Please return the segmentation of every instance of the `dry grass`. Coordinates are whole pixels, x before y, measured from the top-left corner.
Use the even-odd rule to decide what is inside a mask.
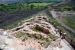
[[[54,35],[50,34],[48,34],[48,37],[45,37],[40,34],[32,34],[20,32],[17,32],[16,35],[17,38],[19,38],[24,41],[30,38],[34,39],[38,41],[38,44],[39,42],[41,46],[46,47],[50,44],[50,42],[56,39],[56,37]]]

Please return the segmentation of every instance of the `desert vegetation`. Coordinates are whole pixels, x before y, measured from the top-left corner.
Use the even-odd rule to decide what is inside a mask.
[[[58,38],[50,33],[46,35],[49,37],[45,37],[40,34],[31,34],[19,31],[19,32],[16,33],[15,36],[23,41],[24,41],[31,38],[37,40],[39,44],[40,43],[43,47],[48,47],[46,46],[44,45],[49,45],[51,41],[53,41],[57,39]],[[40,32],[39,31],[39,33],[40,33]]]

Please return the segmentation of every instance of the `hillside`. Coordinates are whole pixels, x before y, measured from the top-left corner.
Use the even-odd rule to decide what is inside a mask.
[[[75,29],[75,14],[74,10],[75,12],[75,8],[73,1],[73,0],[72,1],[68,3],[69,0],[0,0],[0,50],[74,50],[75,46],[74,48],[75,44],[75,34],[71,32],[73,32],[75,32],[74,30],[72,31],[73,30],[71,29]],[[63,3],[61,2],[59,1],[63,1]],[[53,6],[56,5],[58,6]],[[71,4],[72,2],[73,4]]]
[[[1,34],[0,32],[0,46],[1,50],[14,50],[12,49],[17,50],[73,50],[73,49],[68,42],[64,39],[63,40],[59,34],[59,33],[60,32],[56,33],[55,28],[52,24],[49,23],[49,18],[48,17],[44,15],[43,17],[43,15],[37,16],[39,15],[36,16],[31,18],[25,21],[24,22],[21,26],[14,28],[10,30],[4,31],[5,30],[0,30]]]

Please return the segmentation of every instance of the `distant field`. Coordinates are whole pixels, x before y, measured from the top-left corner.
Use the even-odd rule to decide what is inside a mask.
[[[64,17],[63,20],[64,23],[73,29],[75,29],[75,16],[67,16],[69,17]]]
[[[17,2],[16,3],[4,4],[0,4],[0,8],[1,12],[3,10],[24,10],[37,9],[41,9],[47,7],[47,5],[51,4],[49,3],[28,3],[22,2],[24,3]]]

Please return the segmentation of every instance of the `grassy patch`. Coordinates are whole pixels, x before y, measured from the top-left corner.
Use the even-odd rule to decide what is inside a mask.
[[[64,23],[73,29],[75,29],[75,16],[67,16],[69,17],[64,17],[63,20]]]
[[[28,3],[24,2],[26,3],[22,2],[24,3],[17,2],[15,3],[11,3],[6,5],[4,4],[0,4],[0,10],[17,10],[15,9],[20,10],[24,10],[37,9],[41,9],[47,7],[47,5],[50,3]]]
[[[49,23],[51,23],[54,27],[61,26],[58,22],[57,20],[50,16],[49,17]]]

